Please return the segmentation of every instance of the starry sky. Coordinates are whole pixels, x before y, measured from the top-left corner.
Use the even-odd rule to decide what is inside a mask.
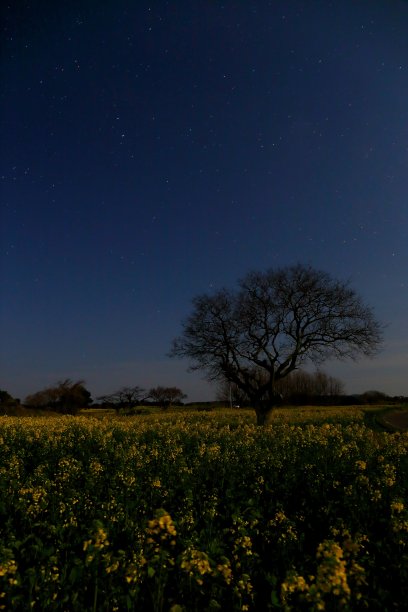
[[[66,377],[84,379],[94,398],[125,385],[178,385],[191,401],[213,399],[215,390],[198,374],[186,373],[188,363],[167,358],[172,339],[178,334],[195,295],[233,286],[247,272],[303,262],[350,282],[386,326],[384,348],[377,358],[350,364],[326,363],[323,370],[342,379],[349,394],[375,388],[393,395],[408,394],[408,2],[400,0],[141,1],[35,1],[2,2],[1,94],[0,343],[0,387],[21,398]]]

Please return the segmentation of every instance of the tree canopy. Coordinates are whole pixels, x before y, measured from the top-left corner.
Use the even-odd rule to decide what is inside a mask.
[[[64,414],[75,414],[82,408],[86,407],[92,402],[91,397],[91,393],[84,387],[84,381],[80,380],[75,382],[70,379],[66,379],[57,383],[55,386],[46,388],[31,395],[26,398],[25,403],[28,407],[43,409],[49,409]]]
[[[137,386],[126,386],[111,394],[100,396],[97,399],[105,404],[111,405],[118,411],[122,408],[130,408],[138,404],[148,397],[145,390],[141,387],[136,385]]]
[[[157,387],[150,389],[148,397],[164,409],[166,409],[171,405],[175,403],[179,403],[187,397],[180,388],[176,387],[169,387],[157,386]]]
[[[0,410],[5,410],[5,409],[14,407],[19,405],[19,399],[13,397],[5,390],[0,389]]]
[[[252,272],[239,281],[237,290],[223,289],[211,295],[200,295],[193,300],[193,311],[184,323],[181,335],[173,341],[171,356],[187,357],[192,360],[191,370],[203,370],[209,380],[227,380],[233,383],[247,395],[256,411],[258,424],[263,424],[277,401],[277,382],[308,362],[318,365],[330,358],[349,359],[374,355],[381,344],[382,328],[375,318],[372,309],[366,305],[348,283],[334,279],[326,272],[299,264],[294,266],[260,272]]]

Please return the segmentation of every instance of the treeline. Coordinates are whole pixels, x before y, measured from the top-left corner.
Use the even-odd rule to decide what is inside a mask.
[[[301,370],[296,370],[275,384],[277,396],[276,402],[287,405],[303,405],[307,404],[322,405],[337,405],[370,404],[407,402],[408,398],[401,396],[391,397],[381,391],[370,390],[360,394],[344,395],[344,385],[342,381],[320,370],[312,373]],[[250,407],[250,401],[246,395],[236,384],[223,381],[219,385],[217,392],[217,400],[229,405],[240,407]]]
[[[235,384],[225,381],[219,384],[216,396],[216,401],[185,403],[186,396],[181,389],[175,386],[171,387],[159,386],[147,390],[139,386],[125,386],[112,393],[97,397],[95,404],[90,392],[85,386],[84,380],[74,381],[66,379],[30,395],[21,404],[20,399],[12,397],[7,391],[0,389],[0,414],[24,414],[25,409],[38,412],[47,411],[63,414],[76,414],[81,410],[91,406],[114,410],[119,414],[131,414],[135,408],[142,406],[157,406],[164,410],[172,406],[194,407],[203,410],[210,410],[218,406],[251,407],[249,399]],[[300,370],[292,373],[277,383],[277,404],[288,405],[351,405],[408,403],[408,397],[400,396],[390,396],[380,391],[370,390],[358,395],[345,395],[343,382],[321,371],[310,373]]]
[[[106,408],[113,408],[117,411],[134,407],[141,405],[149,405],[158,406],[165,410],[172,405],[182,405],[187,396],[180,388],[174,386],[172,387],[157,386],[147,391],[138,386],[132,387],[123,387],[117,391],[111,394],[98,397],[97,399],[101,402],[100,406]]]
[[[76,414],[81,410],[90,406],[93,402],[90,391],[86,388],[83,380],[74,381],[66,379],[52,386],[45,388],[26,397],[23,404],[5,391],[0,391],[0,406],[4,413],[11,409],[21,406],[39,411],[50,411],[62,414]],[[180,388],[159,386],[146,390],[139,386],[124,387],[111,394],[97,397],[98,407],[115,409],[118,413],[124,409],[129,409],[142,404],[157,406],[166,409],[173,404],[182,404],[183,400],[187,397]]]
[[[80,410],[89,406],[92,402],[91,393],[86,389],[84,381],[80,380],[75,382],[70,379],[66,379],[51,387],[48,387],[33,394],[28,396],[25,400],[24,405],[29,408],[40,410],[48,410],[64,414],[75,414]]]
[[[321,398],[337,398],[343,395],[344,391],[344,385],[340,380],[327,374],[321,370],[311,373],[302,370],[297,370],[275,383],[276,402],[300,404]],[[250,406],[250,401],[247,395],[236,384],[226,381],[222,381],[219,386],[217,395],[217,399],[234,405],[245,406]],[[261,371],[252,374],[252,376],[263,376]]]
[[[282,397],[289,398],[294,402],[303,402],[305,398],[318,397],[338,397],[344,394],[344,385],[342,381],[321,371],[317,371],[312,374],[302,370],[298,370],[291,373],[285,378],[277,382],[277,390]]]

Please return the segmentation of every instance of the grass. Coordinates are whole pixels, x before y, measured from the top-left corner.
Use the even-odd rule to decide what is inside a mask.
[[[276,408],[273,412],[268,424],[286,423],[290,424],[321,423],[363,423],[375,431],[396,431],[391,426],[386,424],[385,417],[391,413],[400,410],[408,410],[407,406],[391,404],[379,405],[311,406],[287,406]],[[105,417],[120,416],[124,418],[132,417],[139,418],[149,418],[172,419],[183,416],[192,417],[202,414],[213,415],[209,418],[222,419],[228,419],[234,422],[244,421],[248,423],[255,423],[255,412],[249,408],[235,408],[197,404],[188,406],[174,406],[163,411],[161,408],[149,405],[141,405],[117,414],[114,410],[107,410],[95,408],[89,408],[82,410],[80,414],[84,416]]]

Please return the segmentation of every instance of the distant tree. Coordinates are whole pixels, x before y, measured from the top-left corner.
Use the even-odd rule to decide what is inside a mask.
[[[19,405],[19,400],[11,396],[8,392],[4,390],[0,390],[0,414],[3,409],[3,411],[8,408],[12,408]]]
[[[366,403],[374,404],[379,403],[386,401],[389,397],[386,393],[376,390],[369,390],[361,394],[361,399]]]
[[[302,370],[295,370],[286,377],[277,382],[277,388],[285,399],[290,400],[296,398],[309,398],[327,396],[338,396],[342,394],[344,389],[343,383],[338,379],[331,376],[320,370],[312,373]]]
[[[334,279],[325,272],[299,265],[264,272],[252,272],[240,281],[238,290],[222,290],[212,295],[197,296],[193,302],[193,312],[184,323],[182,334],[174,341],[170,355],[192,359],[192,370],[203,369],[210,380],[225,379],[235,384],[246,393],[256,413],[258,425],[264,424],[273,408],[280,402],[277,383],[308,362],[319,365],[329,358],[347,359],[374,355],[381,342],[382,334],[381,326],[375,319],[372,311],[347,284]],[[264,376],[257,376],[260,370]]]
[[[335,377],[329,376],[327,380],[327,384],[326,389],[324,395],[340,397],[338,396],[344,395],[345,390],[344,387],[344,383],[339,379]]]
[[[236,384],[231,382],[227,380],[221,380],[217,386],[216,395],[217,400],[226,404],[229,406],[241,407],[247,405],[249,401],[248,397]]]
[[[279,380],[276,384],[276,393],[280,395],[281,402],[288,403],[292,401],[306,400],[312,400],[313,398],[339,396],[343,393],[344,387],[343,383],[338,379],[331,376],[320,370],[312,373],[302,370],[295,370],[286,377]],[[250,398],[237,385],[226,380],[219,382],[216,399],[227,404],[242,406],[250,406]],[[264,373],[261,369],[257,369],[257,375],[258,379],[264,381],[266,378]]]
[[[123,387],[117,391],[109,395],[99,396],[97,399],[105,403],[110,405],[118,411],[122,408],[129,408],[138,404],[146,398],[146,391],[142,388],[138,386],[131,387]]]
[[[165,387],[159,386],[154,388],[150,389],[148,397],[155,403],[156,403],[164,409],[167,409],[170,405],[179,403],[188,396],[182,392],[182,390],[177,387]]]
[[[84,387],[84,381],[80,380],[75,382],[70,379],[66,379],[57,383],[54,387],[49,387],[27,397],[24,404],[29,407],[56,411],[62,414],[75,414],[81,409],[86,407],[92,402],[91,397],[91,393]]]

